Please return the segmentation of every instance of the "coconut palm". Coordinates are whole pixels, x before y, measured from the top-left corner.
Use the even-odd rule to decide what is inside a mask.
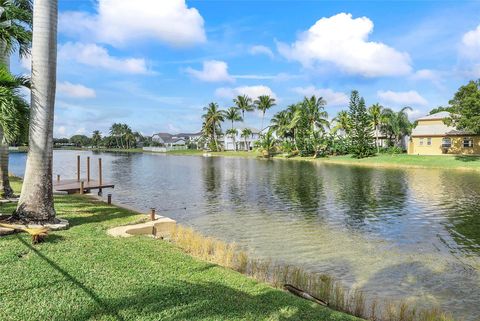
[[[262,95],[258,97],[258,98],[254,103],[257,109],[261,111],[262,113],[262,126],[261,130],[265,129],[264,128],[264,118],[266,111],[276,105],[275,101],[276,100],[268,95]]]
[[[53,196],[52,175],[53,141],[53,121],[56,86],[57,46],[58,0],[36,0],[34,4],[33,17],[32,66],[30,123],[29,140],[29,149],[21,195],[16,212],[17,218],[26,221],[49,222],[55,221],[55,213]]]
[[[241,132],[241,136],[244,140],[244,147],[246,151],[249,151],[249,146],[247,140],[247,138],[251,136],[253,134],[252,130],[248,128],[243,128]]]
[[[13,197],[13,191],[9,183],[8,170],[8,144],[26,137],[28,126],[28,104],[18,91],[23,87],[29,87],[29,80],[25,77],[16,77],[10,74],[5,66],[0,66],[0,196],[7,198]]]
[[[305,97],[302,105],[305,117],[309,125],[310,129],[312,133],[318,130],[325,131],[325,128],[329,128],[328,114],[325,110],[326,102],[322,97],[317,98],[313,96],[309,98]]]
[[[271,121],[271,124],[270,129],[272,130],[276,133],[277,137],[285,139],[287,137],[291,130],[291,122],[292,118],[289,113],[288,110],[282,110],[274,115]]]
[[[380,149],[378,138],[380,130],[380,124],[383,107],[380,104],[376,103],[369,107],[368,112],[370,116],[372,121],[372,125],[375,131],[375,145],[377,149],[377,154],[379,151],[379,147]]]
[[[237,151],[236,138],[238,134],[238,130],[234,128],[233,128],[226,130],[226,134],[230,136],[232,139],[232,140],[234,147],[235,151]]]
[[[249,112],[254,111],[255,107],[252,102],[252,99],[246,95],[240,95],[233,99],[233,101],[237,108],[241,111],[242,115],[242,119],[245,119],[245,112]]]
[[[229,107],[224,113],[224,115],[225,119],[231,121],[231,129],[235,128],[234,127],[234,122],[238,122],[243,120],[242,116],[241,116],[238,108],[234,107]]]
[[[351,124],[351,122],[349,114],[347,111],[341,110],[333,120],[335,124],[335,125],[332,130],[333,133],[337,133],[340,129],[341,130],[347,135],[348,135],[350,130]]]
[[[269,130],[260,140],[256,142],[257,146],[262,153],[265,158],[270,158],[275,151],[276,150],[277,142],[275,139],[271,130]]]
[[[110,128],[109,132],[111,136],[115,137],[116,145],[117,148],[119,148],[123,146],[122,135],[123,135],[123,131],[122,124],[118,123],[114,123]]]
[[[3,64],[8,73],[10,70],[10,56],[13,51],[18,50],[21,57],[27,57],[30,51],[31,41],[32,36],[30,29],[32,21],[32,0],[0,0],[0,64]],[[0,152],[2,155],[0,158],[0,166],[4,175],[0,175],[0,193],[9,198],[13,193],[8,178],[8,146],[4,137],[0,137]],[[9,129],[0,128],[0,134]],[[10,106],[9,109],[16,107]]]
[[[224,111],[220,110],[218,104],[212,101],[207,107],[204,107],[205,114],[202,117],[204,121],[203,127],[202,131],[208,133],[214,143],[215,150],[218,150],[218,139],[217,135],[221,130],[220,124],[224,121]]]
[[[9,70],[10,60],[10,54],[17,49],[22,57],[29,56],[32,36],[30,29],[32,22],[32,0],[0,0],[0,63],[3,63]]]
[[[99,130],[94,130],[92,134],[92,144],[96,147],[98,148],[100,143],[102,139],[102,138],[101,134]]]

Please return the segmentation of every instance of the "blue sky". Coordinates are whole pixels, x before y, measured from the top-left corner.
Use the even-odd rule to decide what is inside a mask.
[[[112,122],[124,122],[147,136],[160,131],[178,132],[199,131],[201,124],[202,107],[215,100],[223,107],[231,107],[233,95],[241,94],[256,95],[268,93],[276,97],[278,105],[267,113],[268,118],[282,108],[311,94],[321,95],[328,101],[327,110],[332,118],[339,110],[347,108],[349,91],[358,89],[369,105],[378,102],[387,107],[397,109],[407,105],[413,108],[412,119],[439,105],[445,105],[459,86],[471,79],[480,78],[480,1],[270,1],[184,0],[60,0],[58,78],[55,124],[55,137],[68,137],[76,133],[89,135],[97,128],[106,134]],[[260,128],[261,118],[259,113],[250,113],[245,124]],[[13,60],[14,71],[24,73],[28,68],[28,61]]]

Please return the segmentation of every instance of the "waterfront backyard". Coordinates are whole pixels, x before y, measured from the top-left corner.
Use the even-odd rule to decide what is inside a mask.
[[[84,157],[102,157],[105,165],[105,179],[116,184],[113,194],[114,200],[146,212],[153,206],[161,214],[172,218],[203,233],[238,245],[248,250],[251,256],[302,267],[310,271],[328,274],[340,280],[345,286],[360,288],[369,299],[374,297],[396,301],[403,300],[424,307],[438,306],[460,318],[472,321],[479,312],[477,303],[480,298],[479,259],[480,240],[478,215],[480,178],[471,172],[421,168],[399,169],[372,168],[307,162],[220,157],[189,157],[155,154],[126,154],[79,152]],[[77,151],[54,151],[54,174],[75,173]],[[22,174],[25,154],[11,155],[11,171]]]

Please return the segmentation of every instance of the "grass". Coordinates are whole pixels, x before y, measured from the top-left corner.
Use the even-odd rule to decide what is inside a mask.
[[[137,221],[145,216],[125,209],[118,208],[87,197],[88,196],[56,196],[56,207],[58,216],[68,219],[71,224],[70,230],[51,233],[46,242],[35,246],[31,246],[29,235],[21,234],[0,238],[0,273],[2,280],[0,291],[0,320],[225,320],[315,320],[350,321],[358,319],[303,300],[226,268],[192,257],[171,243],[146,237],[134,237],[125,239],[111,238],[105,233],[108,228]],[[14,211],[15,204],[0,205],[0,212],[7,213]],[[18,192],[20,188],[20,181],[12,179],[13,187]],[[221,245],[214,245],[221,252]]]
[[[171,240],[183,250],[192,255],[222,266],[230,268],[247,275],[259,281],[268,283],[277,288],[283,288],[285,284],[290,284],[305,291],[309,294],[326,302],[335,310],[342,311],[355,316],[374,321],[454,321],[451,317],[436,307],[429,309],[417,309],[414,305],[403,302],[393,303],[385,299],[371,298],[367,299],[362,291],[355,289],[347,289],[339,282],[327,275],[309,272],[299,267],[277,264],[273,262],[249,258],[247,253],[239,249],[233,244],[229,244],[200,234],[189,228],[177,226],[172,233]]]

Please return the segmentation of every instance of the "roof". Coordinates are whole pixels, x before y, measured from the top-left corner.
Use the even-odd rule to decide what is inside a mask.
[[[418,121],[427,120],[441,120],[447,118],[448,118],[452,115],[450,113],[446,111],[442,111],[434,114],[425,116],[418,119],[417,119]]]

